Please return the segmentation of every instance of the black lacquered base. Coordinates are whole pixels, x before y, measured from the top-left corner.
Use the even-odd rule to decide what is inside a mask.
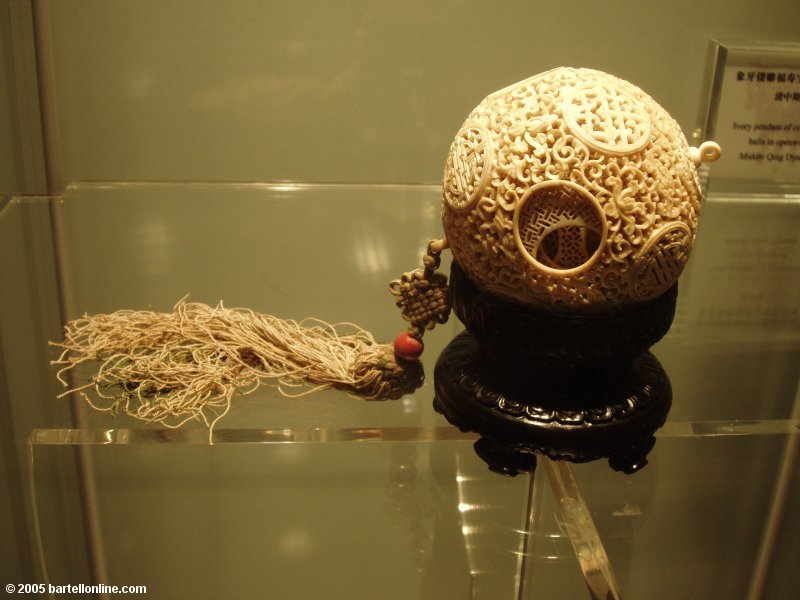
[[[654,442],[653,433],[664,423],[671,404],[671,387],[666,373],[648,349],[669,330],[675,311],[677,285],[650,301],[612,307],[596,313],[561,312],[523,305],[476,287],[457,262],[452,262],[449,286],[453,311],[469,330],[452,341],[441,355],[434,370],[435,406],[456,427],[482,435],[475,449],[493,470],[512,475],[534,469],[536,451],[552,458],[581,462],[607,458],[613,469],[631,473],[643,467]]]
[[[461,430],[479,433],[482,437],[475,445],[476,452],[487,462],[492,470],[509,475],[532,471],[536,464],[535,453],[539,452],[551,458],[582,462],[606,458],[615,470],[632,473],[647,464],[646,457],[655,442],[653,434],[665,421],[671,405],[671,387],[666,373],[653,355],[647,351],[633,359],[625,373],[618,373],[613,377],[598,377],[591,369],[575,372],[572,379],[559,385],[538,386],[528,371],[514,376],[508,372],[499,374],[485,358],[472,335],[466,331],[453,340],[439,357],[434,372],[435,409]]]

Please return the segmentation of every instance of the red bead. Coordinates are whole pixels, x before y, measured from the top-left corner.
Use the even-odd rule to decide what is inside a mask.
[[[424,349],[424,345],[421,340],[413,337],[407,332],[403,332],[395,338],[393,345],[395,355],[399,360],[413,361],[419,359]]]

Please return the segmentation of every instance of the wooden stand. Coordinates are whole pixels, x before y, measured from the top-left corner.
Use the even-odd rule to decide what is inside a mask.
[[[561,314],[521,305],[476,288],[456,262],[451,267],[450,289],[454,312],[468,329],[453,340],[440,355],[434,371],[435,409],[460,429],[481,434],[475,450],[495,471],[510,475],[535,470],[537,451],[554,459],[578,462],[607,458],[612,468],[629,474],[643,467],[655,440],[653,434],[665,421],[671,405],[672,394],[668,376],[648,348],[668,332],[674,313],[677,285],[654,301],[592,315]]]

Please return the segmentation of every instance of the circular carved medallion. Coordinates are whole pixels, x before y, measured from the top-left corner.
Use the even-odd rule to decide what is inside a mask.
[[[644,106],[630,94],[614,85],[599,81],[589,81],[577,86],[567,94],[563,104],[563,115],[566,122],[575,135],[593,149],[612,154],[627,154],[635,152],[644,147],[650,138],[651,124]]]
[[[445,201],[454,209],[461,210],[468,208],[479,198],[489,178],[493,157],[491,140],[487,132],[481,127],[472,126],[463,128],[459,133],[451,146],[446,165],[443,184],[443,193]]]
[[[631,294],[635,299],[644,300],[656,297],[666,291],[678,278],[688,260],[693,241],[691,232],[687,225],[681,222],[675,222],[662,227],[654,233],[642,249],[635,262],[636,266],[632,272]]]
[[[514,216],[514,233],[517,246],[528,261],[537,268],[548,273],[561,276],[577,274],[589,268],[602,253],[607,227],[606,219],[598,202],[585,188],[568,181],[546,181],[538,184],[529,189],[521,199]]]

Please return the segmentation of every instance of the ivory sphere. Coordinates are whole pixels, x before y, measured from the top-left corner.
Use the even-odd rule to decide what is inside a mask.
[[[558,68],[529,78],[489,95],[470,113],[451,145],[444,173],[442,199],[443,227],[453,255],[477,287],[528,304],[561,310],[594,311],[657,298],[674,284],[685,267],[694,243],[701,206],[701,192],[695,165],[717,158],[720,149],[712,142],[691,150],[676,121],[644,91],[621,79],[592,69]]]

